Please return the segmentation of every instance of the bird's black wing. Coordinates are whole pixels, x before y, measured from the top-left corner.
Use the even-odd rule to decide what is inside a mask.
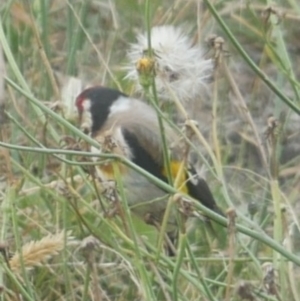
[[[162,174],[162,166],[156,162],[139,142],[138,138],[131,132],[127,130],[124,128],[122,128],[122,132],[125,139],[130,148],[133,155],[132,161],[137,165],[150,173],[161,180],[165,182],[167,182],[167,178]]]
[[[195,169],[191,166],[190,166],[188,170],[188,179],[186,184],[188,189],[188,194],[192,197],[198,200],[205,206],[215,212],[223,216],[224,216],[223,212],[221,210],[217,205],[215,200],[209,187],[205,180],[199,176]]]
[[[133,157],[132,161],[139,166],[158,178],[167,183],[169,182],[166,177],[162,173],[162,166],[157,163],[141,145],[139,141],[135,135],[131,132],[123,128],[122,130],[124,137],[130,148],[133,153]],[[190,165],[187,174],[187,182],[186,182],[188,193],[190,196],[198,200],[205,206],[210,209],[219,214],[224,215],[221,210],[217,205],[209,187],[205,180],[199,176],[195,169]]]

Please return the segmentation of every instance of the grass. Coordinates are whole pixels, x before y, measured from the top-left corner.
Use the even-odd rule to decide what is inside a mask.
[[[2,300],[244,300],[300,300],[298,284],[299,278],[299,175],[300,159],[299,114],[300,110],[299,77],[299,42],[297,29],[300,21],[300,5],[295,1],[223,1],[95,1],[11,1],[0,3],[0,39],[5,59],[0,58],[0,83],[0,87],[5,85],[5,94],[0,95],[0,108],[4,101],[5,109],[0,115],[0,188],[1,210],[0,218],[1,262],[0,280]],[[97,184],[81,169],[88,164],[89,152],[74,150],[76,140],[80,138],[93,145],[98,144],[78,130],[73,110],[65,107],[80,91],[81,85],[102,84],[133,94],[133,84],[124,78],[125,55],[130,43],[134,42],[137,33],[154,25],[164,24],[182,25],[190,29],[196,42],[206,44],[207,56],[214,57],[216,64],[214,79],[207,94],[196,106],[199,131],[193,123],[188,124],[196,134],[190,146],[197,156],[197,162],[207,170],[206,178],[218,203],[227,214],[228,222],[195,202],[196,215],[202,212],[225,227],[212,223],[213,231],[199,218],[192,218],[186,227],[181,225],[177,256],[171,259],[162,252],[162,235],[131,214],[127,205],[123,202],[124,217],[109,217],[108,207]],[[117,160],[145,174],[125,158],[106,154],[105,159]],[[178,198],[176,189],[154,178],[157,184]],[[159,98],[153,105],[160,107]]]

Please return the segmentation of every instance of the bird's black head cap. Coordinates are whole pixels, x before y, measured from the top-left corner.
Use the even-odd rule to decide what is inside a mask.
[[[92,134],[99,130],[104,124],[110,112],[110,108],[113,103],[121,96],[128,97],[125,94],[117,90],[100,86],[95,86],[97,87],[92,87],[85,90],[78,95],[75,103],[78,110],[79,115],[80,119],[84,111],[88,109],[90,111],[92,119],[92,125],[91,130]],[[89,106],[87,109],[85,106],[85,101],[89,101]]]

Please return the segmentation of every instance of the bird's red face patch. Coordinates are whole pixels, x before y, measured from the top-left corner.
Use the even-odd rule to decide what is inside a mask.
[[[85,101],[89,99],[92,91],[95,90],[95,87],[91,87],[86,89],[79,94],[76,99],[75,104],[79,113],[80,114],[84,113],[83,112],[86,108],[84,106]]]
[[[82,92],[82,93],[78,95],[76,99],[75,104],[79,113],[82,113],[84,109],[83,104],[86,98],[85,95],[85,91]]]
[[[83,110],[84,110],[83,104],[85,100],[85,98],[82,92],[76,99],[75,104],[77,108],[78,112],[78,119],[80,124],[82,121]]]
[[[75,104],[77,108],[79,116],[79,122],[81,123],[84,112],[89,110],[90,108],[90,103],[89,94],[92,89],[93,88],[90,88],[86,89],[78,95],[76,99]]]

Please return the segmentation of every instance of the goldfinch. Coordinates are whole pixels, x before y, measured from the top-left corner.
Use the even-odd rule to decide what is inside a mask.
[[[96,86],[87,89],[80,93],[76,99],[76,106],[78,111],[81,128],[93,138],[102,146],[98,149],[91,147],[91,151],[95,153],[111,152],[125,157],[160,180],[168,183],[168,175],[164,161],[161,133],[156,112],[153,108],[144,102],[128,96],[120,91],[100,86]],[[157,225],[161,224],[170,195],[137,171],[125,166],[120,166],[118,170],[121,174],[123,186],[128,204],[132,211],[143,219],[150,216]],[[216,203],[212,194],[205,180],[200,177],[192,166],[186,166],[180,178],[178,190],[187,194],[215,212],[222,214]],[[177,177],[184,155],[177,136],[171,128],[165,124],[164,126],[170,161],[169,167],[174,181]],[[114,180],[115,174],[111,163],[95,162],[97,176],[102,182]],[[177,220],[174,208],[168,219],[167,233],[172,237],[177,227]],[[113,143],[109,149],[105,149],[105,142],[108,136]]]

